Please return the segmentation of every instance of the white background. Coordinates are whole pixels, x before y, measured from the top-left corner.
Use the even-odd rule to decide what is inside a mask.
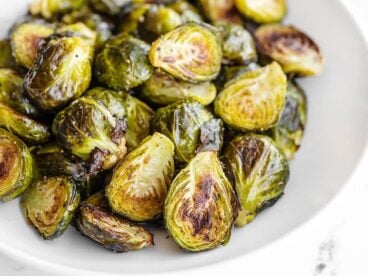
[[[308,233],[301,235],[295,235],[291,241],[269,249],[267,253],[252,260],[244,260],[240,259],[230,265],[219,266],[214,269],[208,268],[200,274],[225,275],[236,273],[242,275],[257,276],[270,275],[297,276],[368,276],[368,213],[368,186],[363,179],[368,179],[368,157],[363,165],[367,168],[366,177],[362,177],[360,186],[355,188],[352,195],[346,203],[333,214],[341,217],[330,223],[321,223],[320,227],[316,226]],[[34,276],[53,276],[48,272],[43,272],[0,255],[0,276]],[[368,0],[342,0],[350,10],[364,33],[368,42]],[[190,271],[191,275],[197,274]]]

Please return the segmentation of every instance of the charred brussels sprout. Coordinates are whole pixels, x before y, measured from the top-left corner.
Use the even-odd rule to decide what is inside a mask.
[[[44,111],[49,112],[54,112],[60,110],[72,100],[80,96],[89,86],[91,79],[91,58],[92,46],[88,40],[78,37],[64,37],[50,40],[47,45],[43,47],[34,65],[25,77],[24,85],[28,95],[37,106]]]
[[[0,128],[0,201],[4,202],[12,200],[22,194],[33,180],[38,176],[37,171],[31,154],[27,147],[22,141],[5,130]]]
[[[182,23],[195,22],[203,22],[203,20],[197,8],[191,4],[184,0],[182,1],[177,1],[173,3],[168,5],[168,7],[172,9],[178,13],[180,15]]]
[[[67,13],[71,11],[76,10],[80,8],[85,4],[86,0],[33,0],[29,7],[29,12],[30,10],[31,15],[36,16],[40,15],[45,18],[47,19],[51,19],[59,15]]]
[[[286,100],[285,107],[283,112],[279,123],[276,127],[272,129],[272,136],[277,145],[282,149],[286,156],[289,160],[293,159],[294,155],[301,145],[301,141],[304,135],[304,131],[307,119],[307,102],[306,97],[302,89],[293,81],[289,81],[286,96]]]
[[[230,23],[241,24],[242,20],[240,15],[236,8],[233,0],[199,0],[199,3],[205,15],[210,21],[214,23],[217,22],[225,22]]]
[[[78,23],[71,24],[62,26],[57,29],[56,32],[58,34],[70,36],[78,36],[86,39],[90,42],[92,46],[94,46],[96,42],[96,32],[88,27],[83,23],[82,22],[78,22]]]
[[[153,136],[148,137],[134,150],[127,155],[122,162],[115,167],[110,181],[106,188],[106,195],[113,211],[128,218],[133,221],[142,222],[149,221],[158,218],[163,211],[165,198],[174,174],[174,145],[167,137],[156,132]]]
[[[235,4],[238,9],[243,15],[256,22],[261,24],[268,23],[279,22],[285,17],[287,9],[286,1],[284,0],[234,0]]]
[[[170,75],[161,71],[156,70],[150,79],[143,85],[142,92],[142,96],[149,101],[157,105],[163,106],[167,105],[172,104],[180,100],[189,99],[193,99],[204,105],[208,105],[213,102],[216,96],[217,91],[215,85],[210,82],[204,82],[196,84],[184,81],[181,81],[176,79]]]
[[[97,79],[100,83],[110,88],[120,90],[129,90],[140,85],[150,78],[153,72],[153,70],[148,59],[148,54],[150,46],[148,44],[125,33],[123,33],[107,41],[101,51],[97,56],[95,62],[95,70],[94,72]]]
[[[60,144],[75,155],[89,162],[91,172],[93,172],[112,168],[119,159],[123,158],[126,153],[125,139],[126,119],[126,107],[123,98],[116,92],[99,88],[94,89],[86,92],[84,97],[77,99],[69,106],[58,114],[54,120],[53,125],[53,132]]]
[[[137,250],[153,246],[153,235],[143,227],[135,225],[128,221],[109,212],[98,206],[82,201],[76,221],[77,227],[82,234],[102,245],[107,249],[116,252],[125,252],[133,250]]]
[[[230,238],[232,226],[237,216],[238,210],[238,204],[235,193],[231,184],[227,178],[222,168],[216,152],[202,152],[192,159],[188,165],[175,178],[171,186],[165,202],[165,224],[170,234],[178,245],[182,248],[189,251],[201,251],[211,249],[227,243]]]
[[[287,86],[287,79],[281,67],[277,63],[273,63],[265,67],[245,73],[227,83],[222,91],[218,96],[215,102],[215,111],[229,126],[242,131],[247,131],[266,130],[275,126],[279,121],[284,106]]]
[[[162,36],[154,42],[151,48],[149,56],[151,62],[153,66],[162,69],[178,79],[195,83],[205,81],[209,81],[215,79],[220,71],[222,55],[221,44],[217,36],[209,25],[200,24],[192,22],[180,26],[174,30]]]
[[[236,226],[244,226],[253,220],[257,214],[266,208],[271,206],[283,195],[284,189],[289,177],[289,169],[288,162],[282,151],[277,148],[273,141],[269,137],[251,134],[235,138],[226,150],[224,155],[231,165],[235,176],[236,190],[241,206],[241,210],[236,222]]]
[[[239,64],[239,65],[252,63],[257,61],[257,54],[255,44],[251,34],[240,25],[222,23],[216,25],[219,29],[221,33],[222,39],[223,63],[228,64]]]
[[[45,239],[49,240],[60,237],[69,225],[80,202],[80,196],[76,186],[70,178],[66,177],[54,177],[52,178],[46,178],[32,184],[23,195],[21,201],[21,205],[24,216],[29,224],[31,224],[40,234]]]
[[[0,40],[0,68],[11,68],[15,67],[16,63],[16,62],[12,54],[11,44],[9,39],[2,39],[4,40]]]
[[[54,30],[52,27],[46,24],[42,21],[27,22],[22,23],[15,27],[11,34],[11,40],[12,52],[15,59],[18,64],[27,68],[31,68],[36,60],[40,47],[44,41],[43,39],[53,34]]]
[[[152,125],[153,130],[162,133],[171,139],[175,145],[175,158],[181,162],[188,162],[195,156],[197,151],[205,151],[209,150],[218,151],[221,149],[223,140],[223,124],[221,120],[215,118],[212,113],[199,103],[193,100],[187,100],[172,104],[172,105],[159,109],[153,118]]]
[[[304,33],[297,29],[291,26],[283,26],[275,24],[267,25],[258,28],[255,34],[256,43],[259,50],[262,54],[280,63],[286,73],[293,73],[302,76],[312,76],[321,74],[323,70],[324,60],[316,43]]]

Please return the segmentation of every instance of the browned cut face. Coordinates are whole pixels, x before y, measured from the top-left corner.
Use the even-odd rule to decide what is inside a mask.
[[[10,174],[13,169],[13,167],[17,160],[17,156],[18,154],[17,150],[12,147],[2,146],[0,146],[0,184],[9,177]]]
[[[261,156],[264,149],[264,145],[261,141],[256,139],[249,138],[245,140],[247,141],[242,141],[240,142],[245,144],[241,147],[234,146],[239,149],[240,147],[241,151],[237,150],[236,153],[242,161],[244,168],[245,175],[249,175],[255,165]]]

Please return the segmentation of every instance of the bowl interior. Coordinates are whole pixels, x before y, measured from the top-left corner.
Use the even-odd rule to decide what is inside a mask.
[[[71,268],[108,273],[136,273],[172,271],[207,265],[243,255],[270,243],[291,231],[315,215],[340,191],[357,165],[363,152],[367,138],[368,98],[368,61],[366,47],[361,34],[345,9],[338,1],[302,0],[289,1],[289,13],[287,21],[307,32],[319,43],[326,60],[325,73],[321,77],[304,79],[299,82],[308,95],[309,107],[309,120],[303,145],[295,161],[292,162],[291,179],[287,187],[285,196],[272,208],[262,213],[255,221],[245,228],[234,230],[232,238],[227,246],[211,251],[198,254],[188,254],[180,251],[166,233],[156,231],[155,240],[156,246],[147,250],[125,254],[114,254],[103,249],[81,235],[71,227],[60,239],[53,241],[44,241],[25,223],[20,211],[17,200],[0,206],[0,249],[10,254],[18,256],[18,260],[37,260]],[[10,5],[2,5],[0,12],[0,35],[5,35],[7,30],[26,10],[26,0],[12,0]]]

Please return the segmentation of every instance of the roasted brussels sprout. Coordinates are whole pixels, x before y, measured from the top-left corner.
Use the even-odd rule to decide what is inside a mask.
[[[29,101],[25,94],[23,87],[23,78],[15,71],[11,69],[0,69],[0,102],[10,107],[23,114],[28,115],[34,117],[39,117],[39,112]]]
[[[181,80],[197,83],[197,82],[208,81],[215,79],[220,71],[222,55],[221,44],[218,38],[211,26],[192,22],[180,26],[174,30],[162,36],[152,44],[149,56],[151,62],[154,67],[160,68],[177,78]]]
[[[153,70],[148,59],[149,46],[148,44],[125,33],[119,35],[108,40],[101,51],[97,56],[95,62],[95,70],[94,72],[97,79],[100,83],[110,88],[120,90],[129,90],[140,85],[150,78],[153,72]]]
[[[27,74],[24,81],[24,86],[28,95],[37,106],[44,111],[49,112],[54,112],[59,110],[66,106],[70,101],[80,96],[89,86],[91,79],[91,58],[92,46],[88,40],[78,37],[63,37],[50,40],[47,44],[41,51],[34,65]]]
[[[25,141],[30,144],[42,144],[46,143],[49,139],[51,134],[47,125],[36,121],[16,111],[12,108],[0,102],[0,126],[15,134],[21,138]]]
[[[83,23],[82,22],[78,22],[78,23],[71,24],[62,26],[58,28],[57,27],[56,33],[59,34],[65,34],[71,36],[79,36],[86,39],[90,42],[92,46],[94,46],[96,42],[96,32],[88,27]]]
[[[46,24],[42,21],[31,21],[17,25],[11,33],[11,42],[12,52],[15,59],[18,64],[27,68],[31,68],[36,60],[41,44],[42,46],[43,39],[53,34],[54,30],[51,26]]]
[[[109,212],[98,206],[82,201],[76,221],[77,227],[81,233],[98,243],[103,245],[104,248],[117,252],[125,252],[133,250],[137,250],[153,246],[153,236],[149,231],[142,227],[133,224],[127,220],[117,216]]]
[[[279,123],[276,127],[272,129],[272,137],[278,146],[282,149],[286,156],[289,160],[293,159],[294,155],[301,145],[301,141],[304,135],[304,131],[307,119],[307,102],[306,97],[302,89],[293,81],[289,81],[286,96],[286,101],[284,110],[282,114],[281,119]]]
[[[224,155],[233,169],[236,185],[235,185],[237,194],[240,201],[241,210],[236,221],[236,226],[244,226],[253,220],[257,214],[266,208],[271,206],[283,195],[284,189],[289,177],[289,169],[288,162],[284,154],[274,143],[270,137],[252,134],[241,136],[234,139],[226,150]]]
[[[269,129],[275,126],[279,121],[285,102],[285,98],[287,86],[287,79],[280,65],[275,62],[263,68],[245,73],[227,83],[224,88],[220,93],[215,101],[215,111],[229,126],[242,131],[261,131]]]
[[[125,95],[125,100],[127,108],[127,126],[126,135],[127,145],[129,150],[136,148],[144,138],[146,138],[149,134],[151,126],[151,120],[154,114],[154,112],[148,105],[136,98],[128,94]]]
[[[238,77],[247,72],[255,70],[261,68],[257,63],[251,63],[247,65],[227,65],[223,66],[221,72],[215,82],[218,91],[222,91],[226,83]]]
[[[170,138],[175,145],[175,159],[181,162],[188,162],[195,156],[198,151],[207,150],[219,151],[221,149],[223,140],[223,124],[221,120],[215,118],[212,113],[199,103],[193,100],[187,100],[178,102],[158,110],[153,118],[152,125],[153,130],[161,133]]]
[[[4,202],[12,200],[22,194],[33,180],[38,176],[34,161],[32,156],[26,145],[22,141],[5,130],[0,127],[0,201]]]
[[[262,26],[255,33],[255,37],[258,49],[264,55],[280,63],[286,73],[293,73],[302,76],[312,76],[321,74],[323,70],[324,60],[316,43],[304,33],[292,26],[283,26],[275,24]]]
[[[162,106],[172,104],[180,100],[189,99],[193,99],[204,105],[208,105],[213,102],[216,96],[217,91],[215,85],[210,82],[204,82],[196,84],[184,81],[181,81],[176,79],[170,75],[157,69],[150,79],[144,83],[142,90],[142,96],[150,102]]]
[[[235,4],[238,9],[243,15],[256,22],[261,24],[268,23],[279,22],[285,17],[287,9],[286,0],[261,0],[263,1],[257,0],[234,0]]]
[[[99,88],[94,89],[86,92],[84,97],[79,98],[57,115],[53,123],[53,132],[60,145],[61,145],[75,155],[90,163],[89,171],[95,172],[112,168],[119,159],[123,158],[126,153],[125,139],[126,119],[126,107],[122,96],[116,92]]]
[[[102,190],[93,194],[86,199],[85,202],[94,206],[97,206],[105,210],[110,210],[110,207],[104,191]]]
[[[130,6],[125,12],[122,16],[122,22],[120,23],[119,30],[122,33],[127,33],[132,34],[138,36],[139,34],[138,30],[138,26],[145,20],[144,16],[151,6],[150,4],[139,3],[135,3]]]
[[[153,220],[159,217],[163,211],[165,198],[173,177],[175,169],[174,166],[174,145],[167,137],[156,132],[153,136],[148,137],[134,150],[127,155],[122,162],[115,167],[111,179],[106,188],[106,195],[113,211],[133,221],[142,222]]]
[[[222,38],[223,63],[228,64],[239,64],[237,65],[249,64],[257,61],[257,54],[255,44],[253,38],[250,33],[246,30],[240,25],[230,24],[224,23],[220,23],[215,26],[219,28]]]
[[[8,39],[2,39],[4,40],[0,40],[0,68],[11,68],[15,67],[16,63],[14,57],[12,56],[12,52],[10,40]]]
[[[40,234],[45,239],[52,240],[62,235],[69,225],[73,218],[74,214],[78,207],[80,200],[80,196],[77,188],[74,182],[69,177],[54,177],[52,178],[45,178],[33,183],[26,191],[23,195],[21,201],[21,206],[24,216],[29,224],[31,224]]]
[[[234,4],[234,0],[199,0],[200,7],[201,7],[205,15],[210,21],[214,23],[219,22],[225,22],[230,23],[241,24],[242,20],[240,15]]]
[[[112,16],[118,15],[121,9],[122,8],[128,4],[132,3],[134,1],[132,0],[89,0],[89,3],[93,9],[97,12]]]
[[[165,202],[165,222],[167,229],[174,240],[181,248],[190,251],[201,251],[211,249],[227,243],[230,238],[232,226],[237,216],[238,210],[238,202],[234,191],[222,168],[216,152],[203,152],[198,154],[190,162],[175,178],[171,186]]]
[[[180,0],[168,5],[168,7],[174,10],[180,15],[182,23],[196,22],[198,23],[203,22],[203,20],[197,8],[188,2],[184,0]]]
[[[33,0],[29,7],[29,12],[30,10],[31,15],[36,16],[40,15],[45,18],[47,19],[51,19],[57,16],[58,15],[67,13],[71,11],[76,10],[82,7],[86,1],[87,0]]]

